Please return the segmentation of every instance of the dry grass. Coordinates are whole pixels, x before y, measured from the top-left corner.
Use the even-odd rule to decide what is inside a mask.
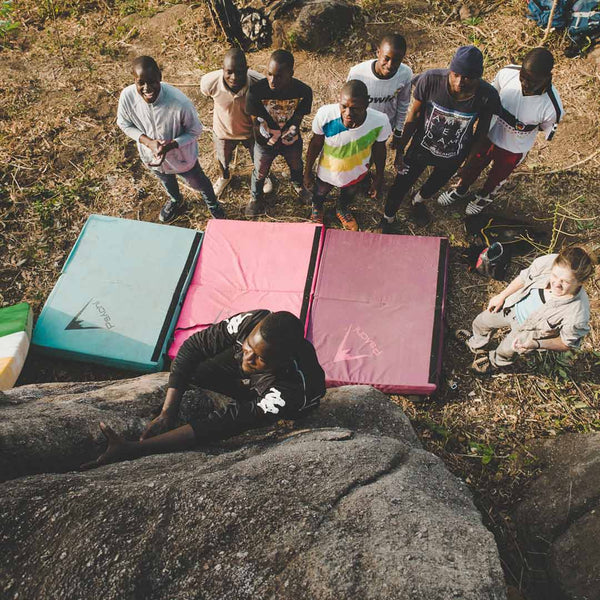
[[[201,74],[218,67],[226,45],[212,34],[204,3],[173,5],[155,0],[125,0],[78,2],[22,0],[16,17],[22,25],[0,53],[0,80],[10,83],[0,89],[0,216],[1,304],[29,300],[38,312],[60,273],[60,268],[90,212],[154,221],[165,198],[156,180],[140,166],[134,147],[115,125],[117,95],[130,81],[128,58],[139,53],[153,54],[163,66],[165,80],[182,86],[197,105],[204,124],[211,124],[211,107],[196,87]],[[482,381],[468,373],[469,355],[454,340],[446,343],[442,389],[436,398],[418,404],[401,397],[395,399],[409,415],[427,449],[443,457],[450,469],[468,482],[500,545],[509,584],[525,589],[531,578],[514,537],[509,514],[538,465],[526,446],[534,438],[600,429],[599,291],[597,278],[588,285],[594,308],[591,333],[578,356],[522,360],[511,370]],[[363,0],[366,21],[341,43],[320,55],[297,52],[297,76],[312,85],[315,94],[314,109],[335,99],[350,66],[373,55],[373,44],[384,31],[401,30],[409,40],[408,62],[415,71],[446,65],[458,44],[475,43],[486,53],[486,77],[510,61],[519,62],[526,51],[540,42],[543,32],[524,19],[522,1],[475,3],[481,14],[464,23],[458,20],[447,1],[386,2]],[[534,219],[551,219],[557,201],[571,211],[561,226],[583,242],[600,243],[594,219],[599,217],[598,166],[600,79],[592,61],[562,58],[560,36],[549,39],[557,60],[554,79],[568,112],[553,143],[540,141],[497,200],[502,209]],[[452,246],[447,318],[450,328],[467,326],[491,295],[503,286],[468,273],[458,257],[466,243],[461,210],[437,209],[429,234],[449,236]],[[30,357],[21,382],[120,377],[122,373],[92,366]],[[267,219],[285,221],[306,219],[308,210],[296,200],[281,162],[275,162],[276,193],[270,201]],[[250,161],[244,151],[239,152],[235,177],[224,198],[229,216],[240,219],[249,196]],[[364,229],[375,224],[382,203],[361,199],[356,204],[356,216]],[[208,213],[195,197],[188,196],[192,209],[177,225],[204,229]],[[209,134],[200,141],[201,162],[211,179],[217,176]],[[269,50],[249,56],[251,67],[264,71]],[[402,208],[397,233],[415,234]],[[311,119],[305,119],[303,129],[308,138]],[[574,168],[564,168],[590,158]]]

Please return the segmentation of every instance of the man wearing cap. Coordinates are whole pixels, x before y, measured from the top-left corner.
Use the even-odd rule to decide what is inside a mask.
[[[419,226],[426,226],[432,220],[424,202],[430,198],[446,184],[467,157],[476,154],[485,143],[492,116],[500,110],[499,93],[488,83],[481,79],[483,72],[483,54],[474,46],[463,46],[457,50],[448,69],[431,69],[413,78],[413,103],[409,111],[398,147],[396,158],[397,176],[388,194],[384,214],[377,229],[385,233],[389,233],[400,203],[423,172],[429,166],[433,167],[431,174],[412,200],[412,217]],[[410,145],[405,154],[404,149],[410,141]]]
[[[492,203],[494,195],[517,166],[522,163],[535,141],[538,131],[543,131],[547,140],[551,140],[564,111],[558,91],[552,84],[553,54],[545,48],[537,47],[527,53],[521,66],[511,65],[500,70],[492,83],[500,95],[502,110],[493,122],[481,151],[472,156],[458,172],[460,178],[456,187],[441,194],[437,200],[440,205],[446,206],[465,198],[471,185],[475,182],[485,167],[493,163],[482,187],[466,207],[466,215],[476,215]]]

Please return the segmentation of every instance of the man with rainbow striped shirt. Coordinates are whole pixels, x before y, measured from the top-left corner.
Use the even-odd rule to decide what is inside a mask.
[[[376,200],[381,193],[386,157],[386,141],[392,132],[388,117],[383,113],[368,107],[369,95],[365,84],[358,80],[350,80],[342,87],[339,104],[331,104],[323,106],[317,111],[312,126],[313,136],[308,147],[304,175],[304,186],[313,190],[311,221],[322,224],[324,220],[323,204],[332,187],[339,187],[340,193],[336,208],[336,216],[344,228],[353,231],[359,231],[358,223],[348,208],[358,190],[358,184],[367,174],[371,162],[375,165],[375,174],[368,194]],[[312,168],[320,154],[314,185],[312,185]]]

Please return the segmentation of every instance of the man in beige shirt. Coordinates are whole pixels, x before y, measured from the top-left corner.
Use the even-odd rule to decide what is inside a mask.
[[[254,139],[251,116],[246,112],[246,97],[249,87],[257,81],[265,77],[261,74],[248,68],[245,55],[242,50],[235,48],[229,50],[225,55],[222,69],[208,73],[201,78],[201,91],[204,95],[212,98],[214,102],[213,119],[213,137],[216,156],[220,166],[222,174],[213,186],[217,198],[221,195],[231,179],[229,165],[235,148],[240,142],[247,148],[252,159],[254,146]],[[272,190],[272,185],[269,179],[265,184],[265,194]]]

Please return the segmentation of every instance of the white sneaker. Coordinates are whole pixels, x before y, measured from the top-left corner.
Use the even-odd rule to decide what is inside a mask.
[[[493,202],[492,198],[488,196],[483,196],[476,194],[474,200],[468,203],[465,211],[467,215],[476,215],[480,213],[488,206]]]
[[[263,188],[263,192],[264,194],[268,194],[272,193],[273,189],[273,185],[272,181],[268,176],[264,181]]]
[[[217,198],[219,198],[231,180],[231,175],[229,178],[219,177],[213,186],[214,192]]]

